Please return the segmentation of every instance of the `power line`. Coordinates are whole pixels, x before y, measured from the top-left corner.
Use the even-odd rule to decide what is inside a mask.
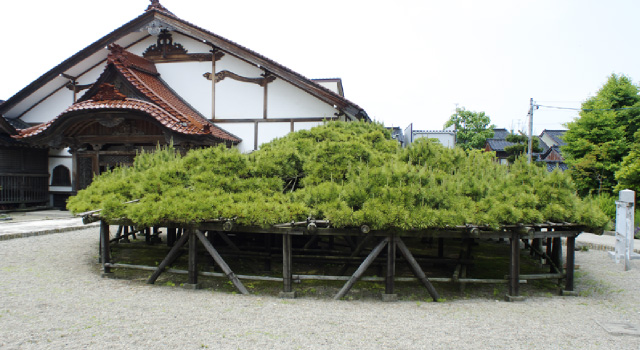
[[[541,105],[537,105],[535,106],[540,107],[554,109],[570,110],[583,111],[612,111],[625,110],[629,110],[640,109],[640,106],[636,107],[613,108],[605,109],[606,108],[598,109],[585,109],[581,108],[565,107],[553,106]]]

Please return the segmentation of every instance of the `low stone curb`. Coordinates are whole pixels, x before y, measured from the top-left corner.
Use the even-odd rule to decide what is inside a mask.
[[[24,238],[28,237],[45,235],[59,233],[72,231],[81,230],[91,227],[99,226],[99,222],[80,226],[74,226],[58,228],[45,230],[25,232],[15,233],[0,234],[0,241],[9,240],[19,238]]]

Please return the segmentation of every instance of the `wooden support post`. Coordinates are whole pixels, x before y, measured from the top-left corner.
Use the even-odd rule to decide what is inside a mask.
[[[291,235],[287,234],[282,235],[283,248],[282,252],[283,260],[283,290],[280,294],[280,297],[287,298],[295,298],[295,292],[292,291],[292,252]]]
[[[409,264],[413,271],[415,276],[421,281],[428,291],[432,298],[435,303],[441,298],[435,289],[418,263],[413,255],[406,246],[399,236],[398,238],[397,236],[396,241],[397,246],[402,254]]]
[[[362,276],[366,270],[380,253],[385,246],[388,242],[389,238],[387,237],[380,242],[370,253],[338,293],[334,296],[334,300],[338,300],[345,296],[348,292],[358,280]]]
[[[247,295],[249,293],[242,283],[220,255],[211,244],[209,241],[200,230],[195,230],[195,234],[204,246],[207,251],[222,270],[241,293]]]
[[[111,268],[106,265],[111,263],[110,248],[110,237],[109,226],[107,222],[101,219],[100,226],[100,234],[101,260],[103,272],[103,276],[111,273]]]
[[[150,228],[145,228],[141,231],[143,231],[145,235],[145,242],[147,245],[151,245],[152,244],[151,237],[151,232]]]
[[[194,230],[189,228],[188,232],[189,240],[188,251],[189,251],[188,260],[188,283],[184,286],[190,289],[199,289],[198,283],[197,262],[197,242]]]
[[[520,240],[519,233],[514,231],[512,234],[510,241],[511,245],[510,263],[509,286],[509,291],[506,297],[506,301],[521,301],[525,299],[519,295],[520,263]]]
[[[179,255],[180,249],[186,242],[189,237],[190,236],[185,234],[180,238],[172,248],[167,255],[160,264],[152,275],[147,281],[148,284],[153,284],[157,279],[166,267],[175,261]]]
[[[576,237],[572,235],[566,238],[567,253],[566,262],[566,276],[565,287],[561,294],[565,295],[577,295],[574,290],[574,281],[575,259],[575,239]]]
[[[443,258],[444,256],[444,238],[440,237],[438,239],[438,258]]]
[[[395,237],[392,235],[388,237],[387,252],[387,262],[385,278],[385,292],[386,296],[382,296],[384,301],[391,301],[398,298],[397,297],[394,292],[395,270],[396,250],[396,246]]]

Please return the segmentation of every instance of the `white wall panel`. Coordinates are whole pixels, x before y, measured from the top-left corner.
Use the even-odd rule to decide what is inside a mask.
[[[217,126],[233,134],[242,139],[242,142],[236,146],[241,152],[245,153],[253,151],[254,143],[254,123],[218,123]]]
[[[332,118],[337,111],[330,105],[321,101],[304,91],[288,83],[281,79],[277,79],[269,85],[268,96],[268,118]]]
[[[171,63],[158,63],[156,66],[163,80],[172,88],[186,101],[193,107],[207,118],[211,119],[211,81],[203,77],[203,73],[211,72],[211,62],[175,62]]]
[[[290,132],[291,125],[290,122],[281,122],[283,123],[275,122],[265,122],[258,124],[258,147],[264,143],[266,143],[278,137],[282,137],[286,135]]]

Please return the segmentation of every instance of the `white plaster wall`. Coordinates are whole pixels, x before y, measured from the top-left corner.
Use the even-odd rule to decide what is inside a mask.
[[[236,146],[241,152],[245,153],[253,151],[254,143],[254,123],[218,123],[217,126],[237,136],[242,139],[242,142]]]
[[[319,100],[311,95],[289,83],[281,79],[277,79],[269,85],[268,96],[268,118],[332,118],[337,111],[333,106]]]
[[[173,63],[158,63],[156,66],[163,80],[172,88],[186,101],[193,107],[207,118],[211,119],[211,81],[203,77],[203,73],[211,72],[211,62],[177,62]]]
[[[324,124],[321,122],[295,122],[294,125],[294,131],[305,130],[311,129],[311,128]]]
[[[439,134],[433,133],[435,134],[415,134],[414,137],[414,141],[419,138],[425,138],[436,139],[444,146],[449,148],[453,148],[455,145],[455,136],[450,134]]]
[[[266,122],[258,124],[258,148],[264,143],[266,143],[278,137],[282,137],[286,135],[290,132],[291,128],[290,122]]]
[[[216,119],[259,119],[263,117],[263,104],[264,88],[256,84],[237,81],[229,78],[227,78],[216,84]],[[230,55],[226,54],[220,61],[216,62],[216,72],[227,70],[241,76],[251,78],[257,78],[264,74],[262,70]]]
[[[216,90],[215,94],[216,102],[216,119],[259,119],[263,118],[263,100],[264,92],[263,88],[256,84],[241,82],[228,78],[216,84]]]
[[[334,81],[316,81],[314,82],[330,90],[339,95],[340,95],[340,92],[338,86],[338,82]]]

